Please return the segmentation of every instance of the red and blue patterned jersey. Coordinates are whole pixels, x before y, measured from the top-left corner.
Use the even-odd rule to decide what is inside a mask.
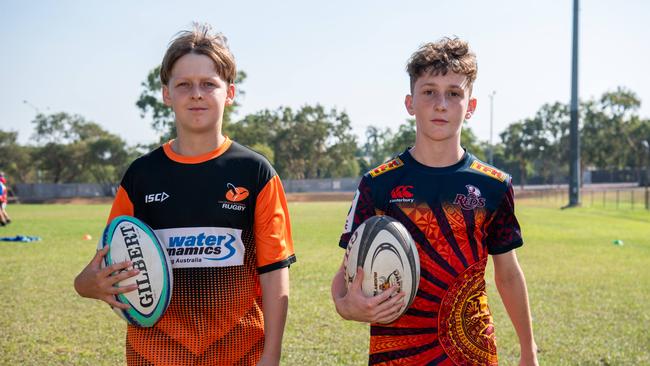
[[[417,246],[421,267],[421,278],[416,298],[404,315],[391,324],[371,324],[369,365],[497,365],[497,355],[493,320],[488,306],[484,276],[488,254],[501,254],[523,245],[519,224],[514,213],[513,189],[509,175],[479,160],[467,152],[459,162],[449,167],[433,168],[420,164],[406,151],[394,159],[372,170],[363,176],[352,204],[339,245],[345,248],[353,231],[368,218],[375,215],[388,215],[400,221],[409,231]]]

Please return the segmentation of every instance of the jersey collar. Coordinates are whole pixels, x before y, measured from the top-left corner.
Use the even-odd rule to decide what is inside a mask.
[[[419,162],[411,155],[410,150],[411,147],[408,147],[400,156],[404,161],[406,163],[419,170],[427,173],[438,174],[444,174],[454,172],[461,169],[468,164],[468,162],[472,160],[472,156],[465,148],[463,155],[459,161],[449,166],[443,167],[430,167],[423,164]]]
[[[218,157],[221,155],[231,146],[232,142],[229,137],[225,136],[225,140],[220,146],[213,150],[204,154],[196,156],[187,156],[181,155],[173,151],[171,145],[174,140],[173,139],[162,145],[163,149],[166,156],[173,161],[180,163],[191,164],[198,164]]]

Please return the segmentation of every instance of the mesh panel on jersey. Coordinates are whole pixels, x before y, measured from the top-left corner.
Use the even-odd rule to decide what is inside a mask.
[[[153,328],[128,327],[127,338],[127,364],[132,365],[227,365],[235,364],[253,365],[259,360],[263,347],[263,322],[261,306],[261,293],[251,230],[243,230],[242,238],[246,249],[243,266],[203,268],[182,268],[174,269],[174,287],[171,304],[161,319]]]

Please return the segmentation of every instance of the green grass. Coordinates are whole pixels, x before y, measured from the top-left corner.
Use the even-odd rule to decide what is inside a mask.
[[[650,212],[643,210],[608,210],[589,208],[561,210],[548,204],[535,201],[522,201],[517,211],[526,243],[517,253],[527,278],[537,342],[542,351],[540,358],[543,365],[650,365],[650,333],[646,330],[650,320],[650,271],[647,266],[650,261]],[[500,337],[500,351],[506,364],[513,364],[517,348],[515,336],[490,279],[491,299],[497,324],[497,333]],[[613,245],[613,240],[623,240],[624,246]]]
[[[521,200],[517,208],[526,244],[517,252],[527,278],[541,365],[650,365],[650,269],[650,213],[644,210],[605,210],[598,208],[558,209],[559,203],[547,200]],[[107,305],[96,301],[79,298],[72,287],[73,278],[92,256],[108,210],[107,205],[11,205],[9,210],[15,223],[0,229],[0,235],[39,235],[44,240],[33,244],[0,242],[0,296],[4,299],[0,319],[0,365],[116,365],[124,363],[124,325]],[[298,261],[291,269],[291,300],[283,351],[283,365],[361,365],[367,362],[368,328],[363,324],[340,320],[331,304],[329,289],[331,277],[340,264],[343,253],[336,245],[350,203],[296,203],[290,205]],[[500,360],[505,365],[517,364],[518,346],[514,332],[496,292],[490,266],[487,275],[488,290],[497,330]],[[83,241],[82,236],[88,232],[94,236],[93,241]],[[615,239],[623,240],[624,246],[612,245]]]

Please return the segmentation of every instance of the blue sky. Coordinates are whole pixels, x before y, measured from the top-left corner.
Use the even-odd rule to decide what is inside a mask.
[[[190,28],[192,20],[208,22],[227,36],[240,69],[247,71],[248,79],[241,87],[246,91],[238,118],[262,109],[320,103],[326,107],[344,110],[350,115],[355,132],[361,136],[369,124],[396,129],[408,116],[403,106],[404,95],[408,92],[408,77],[404,70],[407,59],[420,44],[448,35],[455,35],[468,40],[478,57],[479,71],[473,94],[478,98],[478,111],[470,121],[473,130],[481,140],[489,140],[490,92],[494,90],[494,139],[510,123],[533,115],[542,104],[570,100],[571,22],[572,0],[528,1],[340,1],[194,1],[190,3],[155,1],[9,1],[3,1],[0,14],[0,43],[3,49],[0,59],[0,129],[18,131],[21,143],[27,142],[33,130],[34,107],[46,113],[62,111],[79,114],[121,136],[130,144],[151,142],[157,138],[148,120],[141,119],[135,104],[148,71],[160,63],[167,45],[177,31]],[[650,32],[647,26],[650,3],[641,0],[605,1],[581,1],[580,98],[596,97],[619,86],[625,86],[636,92],[643,102],[640,114],[650,119]]]

